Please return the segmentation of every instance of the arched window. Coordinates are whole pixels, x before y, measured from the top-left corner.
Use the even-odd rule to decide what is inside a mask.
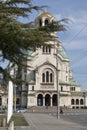
[[[50,54],[51,52],[51,47],[49,46],[43,46],[42,51],[43,53]]]
[[[45,74],[43,72],[42,77],[42,82],[45,82]]]
[[[51,72],[50,75],[50,82],[53,82],[53,76]]]
[[[40,18],[39,23],[40,28],[42,25],[42,20]]]
[[[0,107],[2,104],[2,97],[0,95]]]
[[[51,53],[51,47],[48,48],[49,53]]]
[[[61,93],[63,90],[63,86],[61,86]]]
[[[42,50],[43,48],[43,54],[45,51],[45,47],[47,46],[43,46]]]
[[[79,99],[76,99],[76,105],[79,105]]]
[[[74,86],[74,90],[75,92],[75,88]]]
[[[75,87],[71,87],[70,89],[71,91],[75,91]]]
[[[80,105],[83,105],[83,99],[80,99]]]
[[[32,91],[34,91],[34,86],[32,86]]]
[[[45,19],[45,24],[46,26],[49,22],[49,20],[47,19]]]
[[[73,98],[71,101],[71,105],[74,105],[75,104],[75,100]]]
[[[42,74],[42,83],[53,83],[54,76],[52,70],[48,69],[45,69],[43,73]]]
[[[46,71],[46,82],[49,82],[49,71]]]
[[[37,105],[39,106],[43,106],[43,95],[41,94],[40,93],[37,97]]]

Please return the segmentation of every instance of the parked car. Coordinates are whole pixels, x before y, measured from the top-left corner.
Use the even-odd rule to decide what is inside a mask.
[[[15,111],[18,113],[23,113],[27,112],[27,109],[23,108],[20,108]]]
[[[0,113],[5,113],[6,111],[6,109],[4,108],[0,108]]]

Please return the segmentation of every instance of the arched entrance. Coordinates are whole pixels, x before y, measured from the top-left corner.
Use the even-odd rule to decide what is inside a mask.
[[[37,97],[37,105],[39,106],[43,106],[43,95],[41,94],[40,93]]]
[[[53,106],[57,106],[57,94],[54,94],[52,98],[52,102]]]
[[[50,96],[51,95],[47,94],[45,96],[45,107],[46,105],[50,106]]]

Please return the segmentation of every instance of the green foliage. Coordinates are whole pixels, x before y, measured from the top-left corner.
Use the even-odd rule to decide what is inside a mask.
[[[52,23],[45,27],[37,28],[31,23],[27,23],[27,24],[19,22],[18,19],[20,16],[25,18],[29,16],[29,12],[30,13],[34,10],[38,10],[42,8],[38,6],[33,6],[31,2],[31,0],[8,0],[4,2],[1,0],[0,1],[0,62],[2,62],[5,60],[7,60],[12,63],[12,66],[16,64],[18,67],[22,67],[24,65],[22,61],[26,60],[26,51],[32,48],[35,48],[42,45],[48,41],[50,40],[54,40],[54,36],[53,36],[49,33],[52,32],[63,30],[63,31],[65,30],[64,26],[58,23]],[[3,74],[6,80],[7,79],[11,78],[9,79],[13,80],[12,79],[10,75],[8,71],[7,73],[7,69],[4,69],[1,65],[0,67],[0,73],[4,73]]]

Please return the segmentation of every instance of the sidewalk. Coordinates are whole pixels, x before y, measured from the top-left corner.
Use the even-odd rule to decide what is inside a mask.
[[[78,124],[70,122],[65,121],[61,119],[58,119],[52,116],[47,114],[35,113],[28,113],[30,114],[25,113],[24,116],[26,120],[27,120],[30,125],[31,128],[32,126],[31,130],[87,130],[87,127],[81,126]]]
[[[82,126],[78,124],[70,122],[68,122],[62,119],[56,119],[58,118],[51,116],[53,115],[38,113],[23,113],[23,114],[25,118],[29,124],[29,125],[27,128],[26,126],[20,127],[15,127],[16,129],[14,130],[87,130],[87,127]],[[0,130],[7,130],[4,128],[0,128]]]

